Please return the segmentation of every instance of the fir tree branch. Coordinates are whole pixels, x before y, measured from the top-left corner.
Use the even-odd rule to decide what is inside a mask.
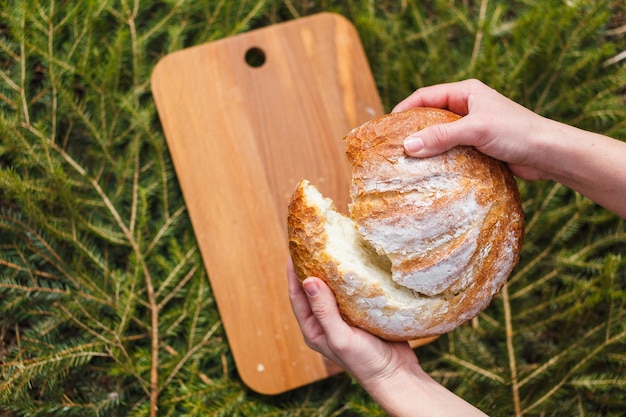
[[[187,214],[150,93],[150,73],[161,56],[179,49],[319,11],[338,11],[356,24],[386,109],[420,86],[469,77],[479,78],[529,108],[541,110],[545,115],[619,138],[626,137],[622,95],[624,83],[623,61],[606,66],[624,50],[622,1],[519,2],[369,1],[306,3],[245,0],[236,3],[219,0],[209,4],[176,0],[165,2],[70,0],[61,6],[53,1],[0,1],[0,206],[0,344],[0,362],[31,365],[26,372],[9,374],[1,367],[0,383],[10,391],[0,392],[0,409],[12,415],[80,416],[149,415],[172,415],[381,415],[382,411],[349,378],[341,377],[275,397],[251,395],[237,374]],[[554,183],[518,181],[528,222],[521,261],[502,297],[476,319],[418,353],[423,366],[453,390],[493,415],[618,415],[623,411],[626,358],[623,353],[625,301],[624,222],[576,194]],[[68,349],[102,354],[45,362]]]
[[[175,297],[180,290],[195,276],[197,269],[195,265],[179,282],[163,299],[157,306],[160,311],[171,299]],[[156,294],[155,297],[156,299]]]
[[[587,364],[587,362],[594,358],[598,354],[607,347],[614,343],[623,341],[626,337],[626,331],[616,335],[593,349],[573,366],[570,369],[557,384],[556,384],[541,397],[533,403],[529,405],[520,412],[525,414],[537,407],[547,400],[559,390],[560,390],[562,386],[569,382],[569,379],[581,368]]]
[[[167,289],[171,283],[177,276],[178,274],[191,258],[197,251],[197,247],[192,247],[185,253],[183,257],[180,261],[172,270],[161,284],[155,294],[156,298],[160,298],[161,296]],[[194,274],[197,269],[195,266],[192,270]]]
[[[0,288],[15,290],[21,291],[27,294],[33,292],[52,293],[62,295],[68,295],[72,293],[67,290],[60,289],[40,286],[34,286],[32,285],[28,286],[8,283],[4,282],[0,282]]]
[[[501,291],[504,309],[505,334],[511,380],[512,397],[515,416],[518,417],[522,416],[519,390],[520,386],[517,373],[518,369],[516,361],[516,355],[514,341],[514,333],[511,312],[511,308],[508,293],[508,283],[504,283]]]
[[[534,371],[522,379],[519,383],[520,386],[524,386],[535,379],[541,374],[547,371],[551,367],[558,363],[561,359],[567,356],[579,346],[603,329],[605,325],[604,324],[600,324],[588,331],[574,343],[551,358],[542,365],[534,370]]]
[[[481,368],[478,366],[462,359],[460,357],[450,354],[444,354],[441,356],[445,359],[458,364],[474,372],[490,379],[497,382],[504,384],[505,382],[504,378],[486,369]]]
[[[0,69],[0,77],[9,87],[18,92],[21,90],[19,86],[8,76],[4,70]],[[12,103],[12,101],[11,101],[7,98],[5,101],[8,103]],[[17,60],[20,57],[16,57]]]
[[[28,100],[26,96],[26,50],[25,41],[22,39],[20,43],[20,65],[21,73],[19,90],[22,104],[22,112],[24,119],[26,125],[30,126],[30,118],[28,106]],[[24,31],[25,29],[25,16],[22,15],[21,20],[21,30]]]
[[[576,43],[580,38],[580,34],[588,25],[587,19],[583,19],[576,25],[571,34],[567,39],[565,44],[560,47],[560,54],[556,60],[555,67],[558,68],[562,68],[565,60]],[[553,86],[560,76],[560,71],[551,71],[552,73],[546,72],[545,75],[550,77],[546,81],[541,83],[544,87],[533,109],[537,113],[542,114],[544,111],[543,106],[549,95]],[[587,15],[592,16],[597,12],[597,8],[600,7],[600,3],[591,3],[595,6],[593,10],[586,11]]]
[[[20,226],[20,230],[26,231],[29,234],[31,241],[37,242],[45,251],[44,252],[35,248],[31,248],[38,253],[40,257],[49,261],[61,275],[65,279],[72,284],[77,294],[84,298],[104,304],[108,304],[108,294],[88,280],[81,279],[81,276],[75,276],[66,269],[63,261],[60,255],[54,251],[53,247],[47,242],[47,240],[36,231],[16,217],[10,217],[0,213],[0,219],[13,224]],[[105,298],[101,299],[94,295],[80,290],[83,286],[99,294]],[[23,267],[22,270],[27,271],[32,278],[34,273],[29,269]],[[23,265],[29,265],[25,258],[22,257]],[[0,223],[0,226],[5,227],[10,226],[6,223]]]
[[[610,386],[610,385],[618,387],[621,389],[626,389],[626,379],[611,378],[611,379],[590,379],[577,379],[569,382],[566,384],[573,386],[588,387],[586,388],[599,386],[601,387]]]
[[[93,350],[87,350],[96,347],[102,347],[101,343],[90,343],[53,352],[51,355],[39,357],[32,359],[21,359],[0,364],[0,368],[3,368],[4,378],[0,382],[0,392],[4,395],[8,395],[14,391],[14,382],[26,375],[32,373],[41,368],[49,367],[55,363],[75,360],[88,360],[95,357],[108,357],[108,354]]]
[[[186,0],[178,0],[171,8],[168,12],[160,21],[155,24],[144,33],[139,36],[138,41],[139,44],[144,44],[148,40],[156,33],[166,26],[167,24],[178,11],[181,6]]]
[[[482,41],[484,34],[484,28],[486,20],[487,9],[488,5],[488,0],[481,0],[479,15],[477,24],[477,28],[472,53],[470,60],[469,67],[469,73],[473,72],[476,65],[481,46]]]
[[[155,247],[165,234],[170,226],[177,220],[182,217],[183,214],[186,210],[186,206],[182,205],[170,216],[168,216],[166,220],[159,229],[152,240],[148,245],[146,249],[146,255],[149,255]]]
[[[258,15],[261,9],[264,7],[267,0],[259,0],[246,16],[237,23],[230,32],[230,36],[240,32],[242,30],[248,25],[251,19]]]
[[[162,384],[164,387],[169,385],[178,373],[187,362],[194,354],[208,343],[211,338],[215,333],[221,326],[221,321],[218,321],[207,331],[200,341],[194,344],[185,354],[176,365],[165,379],[164,383]]]
[[[511,301],[512,300],[523,297],[533,291],[545,285],[549,281],[553,279],[558,277],[561,272],[557,269],[553,269],[543,276],[532,282],[532,283],[521,288],[510,296]]]
[[[558,244],[562,237],[569,229],[573,225],[580,219],[580,213],[576,211],[570,218],[559,230],[549,244],[545,246],[542,252],[516,272],[513,275],[508,281],[509,285],[513,284],[524,276],[538,264],[548,256],[551,255],[553,249]]]
[[[564,187],[558,183],[554,183],[549,192],[548,195],[543,198],[542,199],[540,207],[534,211],[532,218],[526,222],[526,235],[533,231],[535,225],[541,218],[541,216],[552,202],[559,191]]]
[[[111,201],[95,179],[90,179],[84,169],[69,155],[55,143],[50,142],[51,147],[58,153],[82,176],[89,182],[100,197],[113,216],[133,250],[142,269],[146,285],[146,293],[149,307],[151,314],[151,346],[152,350],[150,380],[150,390],[151,416],[155,415],[157,408],[159,391],[158,382],[159,346],[159,334],[158,330],[159,320],[159,309],[156,301],[152,278],[142,253],[131,231],[125,223]],[[41,133],[31,125],[27,125],[27,128],[38,136],[43,137]]]

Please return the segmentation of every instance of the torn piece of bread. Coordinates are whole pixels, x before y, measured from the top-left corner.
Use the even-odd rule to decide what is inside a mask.
[[[345,139],[348,143],[347,154],[352,170],[350,217],[338,213],[330,199],[325,198],[305,179],[299,183],[290,201],[288,220],[289,248],[299,280],[315,275],[326,281],[336,296],[339,308],[346,321],[387,340],[408,340],[438,335],[449,331],[475,316],[487,306],[509,276],[518,259],[523,237],[523,212],[514,178],[506,165],[484,155],[471,147],[460,146],[434,158],[420,159],[407,157],[401,144],[406,136],[427,126],[458,120],[458,116],[443,110],[418,108],[377,118],[351,131]]]

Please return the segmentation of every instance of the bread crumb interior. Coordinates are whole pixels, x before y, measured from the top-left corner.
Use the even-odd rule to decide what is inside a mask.
[[[307,200],[320,208],[325,217],[325,229],[327,236],[327,245],[326,249],[329,255],[337,261],[339,270],[351,271],[372,281],[385,282],[393,282],[391,278],[391,262],[387,256],[378,254],[372,246],[361,236],[350,218],[336,211],[331,199],[323,197],[321,193],[313,186],[307,186],[305,190]]]

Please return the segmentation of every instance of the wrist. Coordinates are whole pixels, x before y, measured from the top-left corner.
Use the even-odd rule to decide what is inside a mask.
[[[484,413],[456,395],[430,377],[420,366],[417,362],[397,369],[393,372],[369,381],[359,381],[372,397],[390,416],[449,417],[460,416],[475,417],[485,417]]]
[[[552,180],[560,182],[560,179],[566,176],[568,171],[567,162],[570,157],[571,150],[568,144],[572,127],[549,119],[544,118],[541,127],[534,132],[537,160],[537,169],[540,179]]]
[[[549,126],[540,133],[539,138],[542,145],[539,152],[542,158],[541,171],[544,179],[555,181],[581,192],[585,194],[586,190],[592,187],[590,173],[597,169],[596,165],[603,163],[608,155],[602,155],[603,142],[610,140],[600,135],[558,122],[549,120]]]
[[[586,196],[592,200],[626,219],[626,173],[623,169],[624,158],[626,154],[626,143],[609,137],[553,121],[546,123],[536,136],[535,140],[537,144],[536,152],[540,161],[536,166],[539,178],[556,181]]]
[[[416,363],[401,368],[397,368],[392,372],[366,381],[362,380],[359,381],[364,388],[379,405],[391,416],[408,416],[411,409],[418,409],[426,396],[422,394],[422,386],[428,383],[426,374],[419,365],[416,359]]]

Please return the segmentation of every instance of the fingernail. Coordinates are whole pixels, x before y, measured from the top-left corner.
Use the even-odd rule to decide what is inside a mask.
[[[421,137],[413,135],[409,135],[404,141],[404,147],[406,152],[410,152],[413,153],[418,152],[424,148],[424,143]]]
[[[313,280],[304,280],[303,283],[303,287],[307,295],[310,297],[316,296],[319,292],[319,285]]]

